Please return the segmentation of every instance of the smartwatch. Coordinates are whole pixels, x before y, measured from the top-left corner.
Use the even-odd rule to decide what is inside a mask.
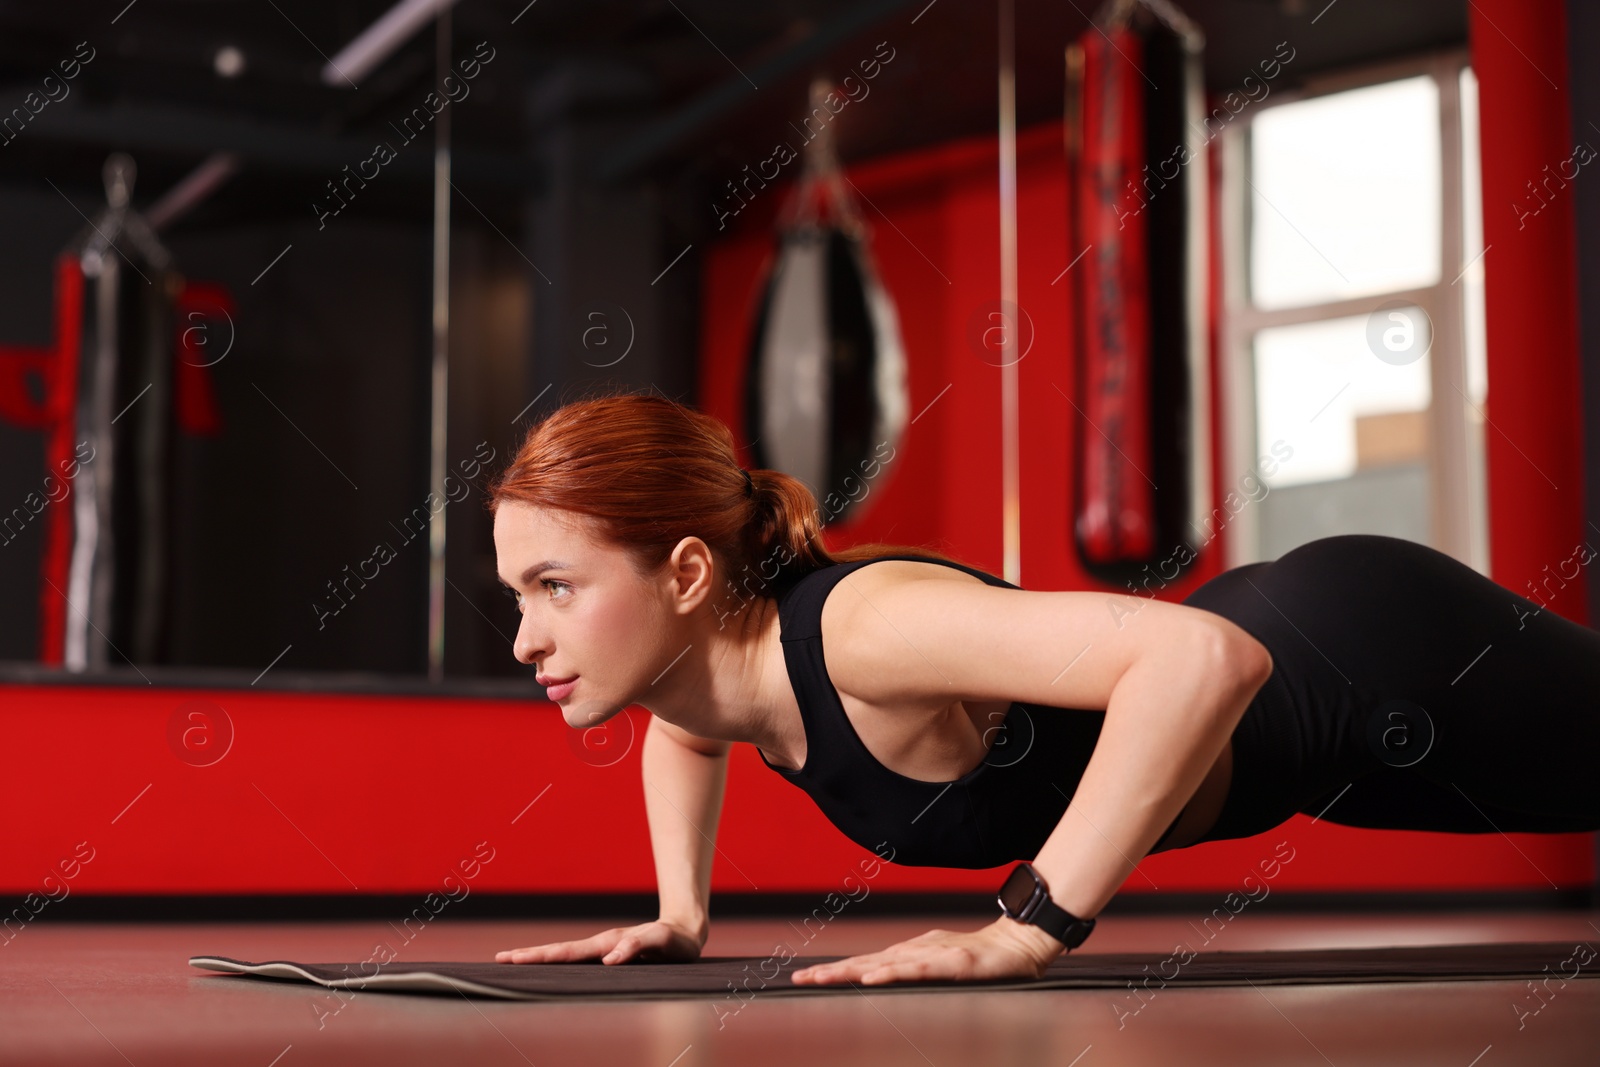
[[[1043,880],[1030,864],[1021,861],[1011,872],[996,895],[1003,914],[1014,920],[1037,926],[1065,944],[1068,949],[1075,949],[1084,941],[1095,926],[1095,919],[1080,919],[1053,903]]]

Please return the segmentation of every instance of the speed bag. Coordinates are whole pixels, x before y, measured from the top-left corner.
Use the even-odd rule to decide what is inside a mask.
[[[1068,138],[1074,248],[1085,249],[1081,268],[1071,274],[1078,348],[1075,425],[1074,540],[1084,567],[1119,572],[1166,557],[1188,538],[1200,465],[1205,462],[1203,276],[1204,167],[1186,121],[1200,96],[1198,46],[1159,21],[1146,24],[1090,28],[1080,37],[1081,83],[1076,87],[1077,111],[1066,116],[1082,135]]]
[[[892,458],[908,417],[906,357],[893,302],[883,289],[858,238],[838,226],[805,226],[781,232],[761,290],[750,341],[744,400],[744,434],[757,467],[780,470],[804,482],[818,499],[823,524],[852,516],[868,496],[872,477]]]

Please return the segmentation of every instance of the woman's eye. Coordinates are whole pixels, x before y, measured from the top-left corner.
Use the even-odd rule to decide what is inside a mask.
[[[502,589],[506,596],[514,601],[519,611],[522,611],[523,601],[522,594],[518,591],[507,586],[502,586]]]
[[[540,584],[548,590],[553,586],[559,586],[570,591],[571,587],[566,583],[555,580],[541,579]],[[560,599],[557,597],[551,597],[551,599]]]

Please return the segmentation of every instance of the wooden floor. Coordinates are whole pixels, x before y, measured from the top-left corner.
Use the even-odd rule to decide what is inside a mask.
[[[1247,1065],[1504,1067],[1600,1064],[1600,980],[1573,980],[1536,998],[1526,981],[1162,990],[1132,1015],[1127,991],[869,993],[754,999],[737,1011],[709,1001],[642,1001],[553,1005],[386,993],[335,994],[315,987],[202,974],[186,964],[190,954],[215,954],[250,960],[359,961],[395,932],[385,922],[155,925],[50,922],[45,914],[0,950],[0,1064],[230,1064],[275,1067],[333,1064],[635,1065],[681,1067],[715,1064],[944,1065]],[[1600,913],[1249,916],[1218,935],[1210,948],[1229,949],[1544,940],[1600,946]],[[432,926],[405,947],[401,961],[491,959],[493,951],[596,932],[597,922],[462,922]],[[976,918],[854,919],[842,915],[801,950],[808,955],[843,955],[872,950],[935,927],[970,930],[987,921]],[[1110,918],[1084,951],[1166,951],[1197,936],[1180,915]],[[782,918],[717,921],[706,954],[768,956],[780,940],[798,940]]]

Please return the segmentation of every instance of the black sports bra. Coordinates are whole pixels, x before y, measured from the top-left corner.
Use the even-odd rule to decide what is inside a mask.
[[[786,666],[801,712],[807,744],[805,763],[798,771],[776,766],[761,753],[763,762],[810,795],[829,820],[857,844],[880,853],[903,865],[982,869],[1033,858],[1063,816],[1099,736],[1106,711],[1013,703],[1006,713],[984,759],[969,772],[950,782],[929,782],[902,776],[879,763],[856,733],[826,670],[820,623],[821,609],[830,590],[849,573],[879,559],[915,560],[954,566],[992,585],[1019,588],[1002,579],[965,565],[923,556],[895,555],[828,566],[805,576],[778,596],[780,634]]]

